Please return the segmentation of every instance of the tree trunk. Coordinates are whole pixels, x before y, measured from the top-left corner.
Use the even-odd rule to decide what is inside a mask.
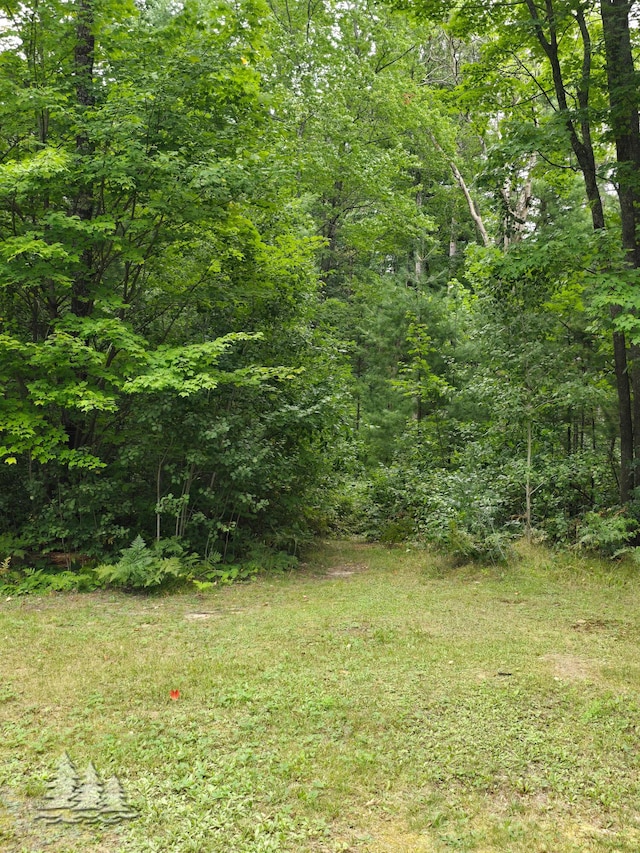
[[[614,332],[613,337],[615,376],[618,402],[621,467],[619,485],[620,502],[625,505],[630,499],[634,483],[633,476],[634,445],[632,411],[630,384],[627,366],[627,358],[625,337],[622,332]],[[611,315],[614,320],[620,313],[622,309],[618,306],[611,306]]]
[[[454,177],[465,197],[470,214],[481,236],[484,247],[490,247],[491,242],[483,220],[479,210],[464,179],[464,178],[453,159],[448,156],[438,142],[434,135],[428,130],[428,134],[436,150],[446,159]]]
[[[93,154],[93,147],[87,131],[83,124],[88,110],[95,102],[93,94],[93,76],[95,41],[93,33],[94,17],[93,0],[77,0],[76,23],[76,42],[74,54],[76,99],[81,127],[76,138],[76,153],[79,163],[79,170],[82,175],[82,159]],[[71,311],[78,316],[89,316],[93,310],[92,281],[93,252],[90,246],[81,252],[80,269],[73,283],[71,303]],[[72,212],[83,222],[89,221],[93,218],[94,208],[93,189],[91,183],[82,178],[77,191]]]
[[[600,7],[603,27],[610,112],[610,123],[616,143],[616,177],[621,217],[622,241],[630,268],[640,268],[640,242],[638,238],[638,229],[640,223],[640,127],[638,108],[639,97],[630,36],[629,15],[632,4],[626,0],[601,0]],[[633,390],[633,450],[636,460],[640,459],[640,348],[636,345],[631,347],[631,378]],[[634,472],[632,458],[629,487],[633,487]]]
[[[414,250],[414,271],[416,286],[420,283],[424,275],[425,268],[424,247],[424,240],[419,238]],[[419,190],[416,195],[416,206],[418,210],[421,210],[423,206],[423,194],[422,190]]]
[[[525,530],[527,538],[530,539],[532,532],[532,491],[531,480],[532,458],[532,422],[530,416],[527,421],[527,453],[526,472],[525,495],[526,502],[525,517]]]
[[[640,176],[640,128],[638,110],[639,95],[630,37],[629,18],[631,3],[626,0],[601,0],[601,11],[605,49],[610,111],[610,122],[616,145],[616,178],[621,214],[622,240],[630,265],[636,268],[640,267],[640,244],[638,240],[637,229],[640,218],[640,187],[638,183]]]
[[[582,72],[577,94],[580,108],[579,131],[568,105],[567,93],[564,83],[559,51],[559,44],[553,0],[546,0],[544,17],[540,17],[542,11],[533,0],[525,0],[537,38],[550,63],[559,113],[563,115],[572,148],[583,176],[587,198],[590,206],[593,228],[597,231],[605,228],[605,216],[597,180],[597,171],[591,136],[589,108],[592,45],[583,12],[579,7],[575,13],[575,19],[579,27],[582,41]],[[629,501],[633,487],[633,467],[634,453],[632,408],[625,336],[621,331],[614,331],[613,336],[615,375],[618,404],[621,467],[619,482],[620,501],[624,504]],[[630,48],[628,29],[628,16],[629,4],[624,0],[601,0],[603,27],[607,27],[606,18],[616,22],[613,43],[624,53],[624,39],[620,34],[621,26],[620,19],[626,20],[627,28],[626,38]],[[616,71],[608,68],[610,91],[616,91],[620,86],[615,77]],[[610,311],[613,321],[621,313],[621,306],[612,306]]]
[[[93,91],[93,78],[95,39],[93,34],[94,18],[94,0],[75,0],[75,24],[74,73],[78,129],[75,147],[77,173],[80,177],[74,188],[72,200],[69,206],[69,215],[77,217],[82,222],[89,222],[94,214],[94,203],[92,182],[86,177],[86,159],[93,154],[94,148],[85,124],[88,112],[95,102]],[[88,237],[84,235],[85,245],[80,254],[79,268],[74,277],[71,289],[71,312],[78,317],[87,317],[93,312],[93,251]],[[86,418],[75,412],[64,412],[63,422],[68,438],[68,446],[76,451],[91,440],[92,426],[87,427]],[[78,370],[79,379],[84,379],[85,375],[82,370]]]

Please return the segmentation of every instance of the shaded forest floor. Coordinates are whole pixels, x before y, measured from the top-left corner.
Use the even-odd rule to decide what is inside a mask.
[[[0,603],[0,850],[15,853],[119,853],[184,853],[276,851],[390,853],[433,851],[612,851],[636,853],[640,846],[639,578],[623,569],[523,546],[518,560],[506,568],[453,567],[424,551],[334,541],[317,547],[299,571],[207,593],[151,597],[104,593],[14,599]],[[35,815],[65,750],[81,770],[92,760],[102,778],[117,773],[139,819],[104,829],[82,824],[46,826]]]

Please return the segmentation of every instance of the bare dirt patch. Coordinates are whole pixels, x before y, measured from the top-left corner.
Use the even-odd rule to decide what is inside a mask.
[[[428,837],[407,830],[393,823],[387,825],[379,824],[370,830],[373,840],[366,849],[374,853],[413,853],[431,853],[437,849]]]
[[[620,627],[620,623],[613,619],[578,619],[578,621],[573,623],[572,627],[574,631],[582,631],[586,634],[591,634],[597,631],[606,631]]]
[[[200,621],[223,617],[227,615],[238,613],[246,611],[249,608],[241,607],[229,607],[227,608],[219,608],[214,610],[186,612],[183,617],[189,621]]]
[[[327,570],[324,576],[328,578],[347,578],[362,572],[367,571],[368,567],[367,565],[360,563],[346,563]]]
[[[208,612],[199,612],[185,613],[184,618],[189,621],[196,621],[205,620],[218,617],[222,615],[221,611],[214,612],[213,610]]]
[[[593,662],[568,654],[554,654],[543,655],[543,660],[550,665],[554,677],[559,679],[573,681],[581,681],[594,679],[595,673],[595,668]]]

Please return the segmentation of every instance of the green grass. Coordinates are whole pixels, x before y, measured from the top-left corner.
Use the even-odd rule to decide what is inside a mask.
[[[299,572],[206,593],[150,597],[106,593],[13,599],[0,604],[0,851],[67,853],[256,853],[262,851],[395,853],[429,851],[637,852],[640,847],[639,579],[633,571],[525,547],[509,568],[453,568],[427,552],[343,542],[319,546]],[[140,819],[107,831],[70,826],[47,827],[35,820],[35,809],[65,749],[80,768],[92,760],[103,777],[117,772]],[[172,688],[182,691],[179,701],[169,699]]]

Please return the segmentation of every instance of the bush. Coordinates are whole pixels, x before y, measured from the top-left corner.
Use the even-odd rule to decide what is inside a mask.
[[[418,466],[398,466],[377,468],[367,485],[366,499],[361,497],[362,487],[354,491],[360,499],[351,505],[354,516],[352,527],[365,533],[369,538],[392,544],[411,539],[421,539],[452,555],[459,561],[473,560],[504,561],[510,554],[510,542],[521,530],[521,526],[509,518],[512,503],[509,492],[510,482],[505,478],[494,481],[489,488],[487,475],[472,471],[448,471],[444,469],[421,470]]]
[[[625,552],[627,544],[636,534],[638,530],[638,521],[625,515],[622,509],[597,512],[593,511],[586,513],[578,523],[576,533],[576,547],[601,554],[608,557],[615,557]]]

